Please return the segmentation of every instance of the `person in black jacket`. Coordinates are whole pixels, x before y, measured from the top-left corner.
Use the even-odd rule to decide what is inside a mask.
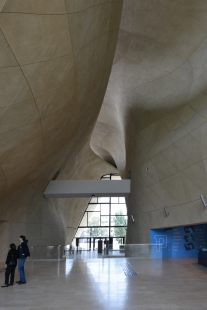
[[[11,245],[10,243],[10,250],[9,250],[5,264],[6,269],[5,272],[5,285],[0,287],[4,287],[13,286],[14,281],[15,271],[17,264],[17,253],[16,246],[13,242]],[[9,279],[9,275],[10,277],[10,282]]]
[[[25,236],[21,235],[19,238],[20,244],[17,251],[18,253],[18,269],[20,277],[20,280],[15,283],[21,284],[25,284],[26,282],[25,274],[24,269],[24,265],[25,261],[29,258],[30,254],[29,250],[28,245],[27,246],[28,241]]]

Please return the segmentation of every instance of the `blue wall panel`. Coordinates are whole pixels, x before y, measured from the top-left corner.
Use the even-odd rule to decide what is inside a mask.
[[[198,249],[207,247],[207,224],[199,224],[201,225],[188,226],[184,226],[176,227],[168,229],[162,229],[150,230],[150,243],[154,246],[151,246],[151,254],[152,258],[160,258],[158,257],[166,258],[170,258],[170,257],[174,258],[197,257],[198,255]]]

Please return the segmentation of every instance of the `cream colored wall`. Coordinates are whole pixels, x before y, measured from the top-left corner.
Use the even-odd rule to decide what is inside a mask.
[[[129,162],[132,173],[132,193],[129,205],[129,214],[133,214],[135,219],[135,224],[130,223],[128,233],[128,241],[132,243],[141,243],[149,241],[149,228],[155,228],[168,227],[193,224],[207,222],[207,211],[204,207],[200,199],[201,194],[207,197],[207,121],[206,115],[207,107],[193,117],[178,128],[173,130],[180,117],[174,113],[145,129],[135,136],[137,141],[135,153],[135,160]],[[166,217],[164,207],[170,212],[170,216]],[[165,135],[162,134],[165,129]]]
[[[92,179],[116,170],[92,153],[89,147],[101,158],[116,165],[123,177],[132,179],[132,192],[127,211],[135,216],[135,224],[129,222],[127,242],[132,243],[149,242],[149,229],[206,222],[206,212],[199,198],[200,193],[206,196],[207,121],[207,69],[206,65],[207,29],[206,23],[207,0],[147,0],[125,0],[120,29],[119,23],[123,0],[67,0],[63,1],[49,0],[42,1],[12,0],[2,0],[0,4],[1,15],[0,24],[0,93],[0,246],[4,249],[1,253],[3,259],[8,243],[12,241],[21,233],[25,233],[33,245],[54,245],[70,243],[86,206],[86,200],[45,200],[43,193],[46,186],[58,170],[62,179]],[[164,206],[170,211],[170,217],[165,217]],[[116,41],[119,29],[117,48]]]
[[[25,232],[33,245],[64,244],[70,242],[74,231],[66,228],[78,223],[86,206],[79,202],[47,201],[43,198],[44,189],[59,169],[61,173],[58,177],[71,178],[99,178],[103,173],[101,166],[97,169],[97,158],[87,153],[85,147],[89,148],[89,139],[95,124],[103,99],[107,85],[115,50],[122,7],[122,0],[29,0],[0,0],[0,7],[0,150],[0,218],[1,242],[0,247],[4,249],[1,258],[4,256],[8,242],[15,241],[16,236]],[[103,170],[109,171],[107,165],[103,162]],[[89,172],[88,167],[95,173]]]
[[[111,155],[123,177],[132,177],[132,192],[128,205],[128,213],[134,215],[135,224],[129,219],[128,236],[127,243],[140,243],[149,242],[149,229],[205,222],[207,221],[207,213],[198,197],[202,194],[207,197],[206,161],[207,155],[207,68],[206,64],[207,30],[206,24],[207,12],[207,1],[171,0],[125,0],[115,57],[105,99],[91,141],[92,148],[100,157],[104,157],[104,151]],[[171,212],[169,217],[165,217],[164,206]]]
[[[71,243],[87,206],[88,198],[78,199],[46,199],[43,194],[44,193],[32,184],[28,184],[8,197],[1,205],[0,214],[0,233],[1,231],[0,244],[1,250],[0,257],[0,261],[4,260],[8,247],[11,242],[18,243],[18,235],[25,234],[29,240],[29,246],[38,247],[38,254],[44,257],[46,246],[56,246],[60,245],[64,246]],[[71,156],[69,161],[61,170],[58,179],[81,179],[95,179],[99,179],[105,173],[118,172],[115,168],[103,161],[91,151],[87,143],[85,147],[75,156]]]
[[[117,173],[117,169],[99,158],[99,157],[92,152],[88,142],[82,149],[79,154],[74,157],[71,157],[69,162],[63,167],[62,171],[58,177],[58,179],[69,179],[73,180],[80,179],[85,180],[89,179],[90,180],[95,179],[99,180],[102,175],[110,173]],[[61,212],[62,220],[66,229],[65,235],[66,239],[66,244],[71,244],[73,238],[79,225],[85,211],[88,203],[90,199],[86,198],[77,198],[73,199],[49,199],[49,200],[54,208],[58,208]]]

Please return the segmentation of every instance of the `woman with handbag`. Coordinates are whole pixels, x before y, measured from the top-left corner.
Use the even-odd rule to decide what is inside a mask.
[[[1,286],[2,287],[14,286],[13,285],[14,281],[15,271],[17,264],[17,253],[16,246],[13,242],[11,245],[10,243],[10,249],[8,253],[5,265],[6,268],[5,273],[5,285]],[[9,275],[10,277],[10,282],[9,279]]]

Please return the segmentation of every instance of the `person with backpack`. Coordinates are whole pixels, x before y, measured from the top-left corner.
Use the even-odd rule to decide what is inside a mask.
[[[0,287],[6,287],[13,286],[14,283],[15,271],[17,264],[17,253],[16,246],[13,242],[11,245],[10,243],[10,250],[9,250],[5,264],[6,269],[5,272],[5,284],[2,286]],[[9,280],[10,277],[10,282]]]
[[[24,267],[25,261],[30,257],[30,253],[29,251],[28,244],[27,246],[28,241],[25,236],[21,235],[19,238],[20,244],[19,244],[17,252],[18,252],[18,269],[20,277],[20,280],[15,283],[18,283],[19,285],[23,284],[26,284],[26,281]]]

